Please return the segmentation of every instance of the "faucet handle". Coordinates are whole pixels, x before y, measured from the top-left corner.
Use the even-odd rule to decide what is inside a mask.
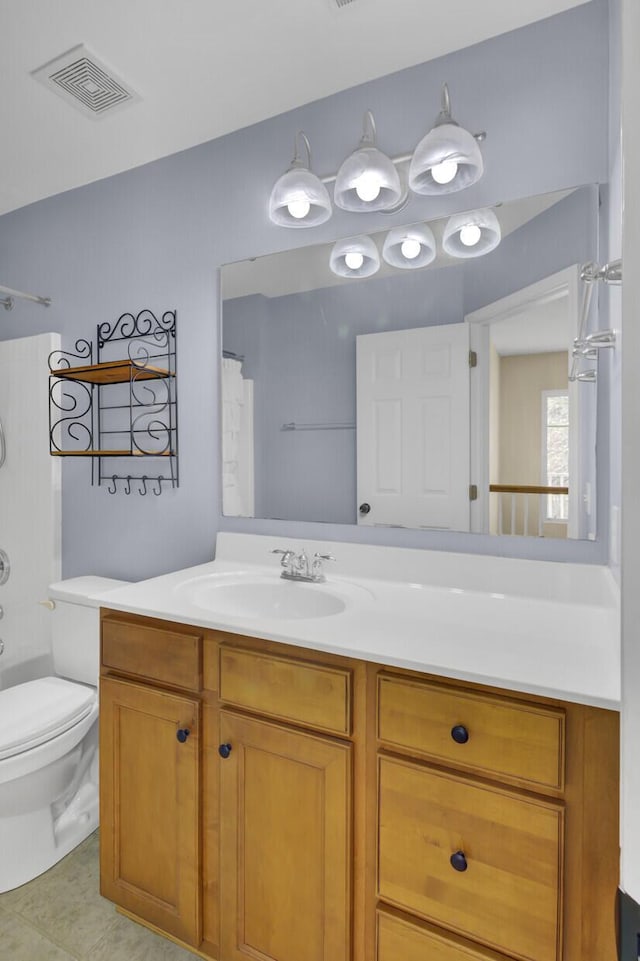
[[[322,561],[335,561],[336,559],[331,553],[325,554],[319,552],[315,552],[312,567],[312,574],[315,580],[320,581],[324,581],[325,577],[322,571]]]
[[[293,559],[295,556],[294,551],[290,549],[274,549],[270,552],[273,554],[277,554],[282,555],[281,566],[287,568],[291,564]]]

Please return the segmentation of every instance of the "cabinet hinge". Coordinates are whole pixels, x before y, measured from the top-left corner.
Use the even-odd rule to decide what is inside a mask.
[[[477,485],[473,484],[469,486],[469,500],[474,501],[478,499],[478,489]]]
[[[470,350],[469,353],[469,368],[473,368],[477,367],[478,359],[477,352]]]

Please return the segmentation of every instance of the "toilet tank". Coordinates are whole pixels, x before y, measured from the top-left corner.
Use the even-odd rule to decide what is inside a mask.
[[[103,601],[91,599],[91,595],[100,594],[124,585],[126,581],[90,575],[63,580],[50,585],[48,593],[51,609],[51,637],[54,669],[58,676],[97,686],[99,674],[100,640],[99,607]]]

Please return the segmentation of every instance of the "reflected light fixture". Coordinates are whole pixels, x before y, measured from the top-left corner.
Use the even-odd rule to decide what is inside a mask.
[[[470,258],[480,256],[490,252],[497,247],[501,239],[501,228],[497,217],[494,211],[488,208],[483,208],[474,211],[458,214],[451,217],[446,224],[443,235],[442,243],[444,251],[453,257],[462,258]]]
[[[276,224],[289,227],[308,227],[320,225],[330,218],[332,209],[329,195],[325,185],[311,170],[311,151],[309,141],[303,131],[297,131],[294,140],[294,155],[290,167],[276,182],[271,192],[269,203],[269,218]],[[300,150],[301,141],[306,151],[306,161],[302,159]]]
[[[332,249],[329,262],[330,268],[336,275],[348,278],[359,278],[370,277],[378,271],[380,266],[380,257],[375,243],[370,237],[363,235],[337,242]]]
[[[391,266],[403,269],[412,269],[424,267],[433,262],[436,256],[436,242],[433,232],[427,224],[417,224],[406,227],[399,227],[391,229],[386,237],[383,245],[382,254],[383,259]]]
[[[358,148],[344,160],[337,173],[334,190],[334,201],[337,206],[348,211],[380,211],[395,208],[403,199],[403,191],[398,172],[391,159],[376,147],[376,128],[372,112],[368,110],[364,113],[362,137]]]
[[[441,111],[432,128],[420,142],[414,151],[409,170],[409,187],[418,194],[433,195],[456,192],[470,186],[479,180],[483,173],[483,160],[476,137],[452,119],[448,86],[445,82],[442,87]],[[484,135],[477,135],[482,140]]]

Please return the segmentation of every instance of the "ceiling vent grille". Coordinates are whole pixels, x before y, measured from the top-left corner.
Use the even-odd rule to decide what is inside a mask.
[[[352,5],[357,0],[331,0],[332,5],[339,9]]]
[[[61,96],[87,116],[98,119],[141,98],[119,77],[85,47],[81,44],[32,72],[33,77]]]

